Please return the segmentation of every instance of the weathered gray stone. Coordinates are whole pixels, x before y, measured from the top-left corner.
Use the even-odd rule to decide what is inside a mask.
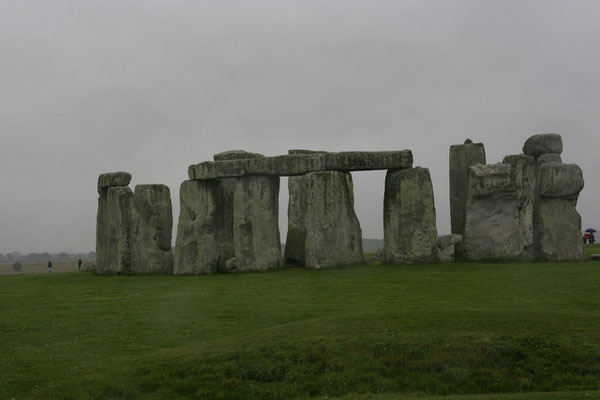
[[[378,248],[376,252],[375,259],[381,260],[385,260],[385,248],[383,247],[379,248]]]
[[[451,232],[455,234],[463,234],[465,221],[465,209],[467,198],[467,194],[469,171],[469,167],[473,165],[486,163],[485,149],[483,143],[474,143],[468,138],[463,145],[451,145],[449,153],[450,201],[451,227]]]
[[[391,263],[430,263],[438,260],[436,243],[437,239],[437,232],[433,190],[429,170],[425,168],[417,167],[403,170],[389,170],[386,176],[384,202],[384,237],[385,261]]]
[[[504,158],[503,163],[511,165],[511,178],[515,184],[517,199],[517,204],[519,219],[519,229],[524,258],[534,259],[535,255],[533,244],[533,217],[535,200],[536,184],[536,160],[531,156],[520,154],[518,155],[509,155]]]
[[[437,241],[438,255],[441,262],[455,262],[456,247],[462,243],[462,236],[455,234],[450,234],[448,235],[443,235],[438,237]]]
[[[84,263],[82,266],[81,271],[84,272],[89,272],[96,271],[96,264],[92,262],[88,262],[90,263]]]
[[[225,259],[222,258],[222,235],[220,231],[224,211],[220,205],[220,190],[218,181],[184,181],[180,189],[180,211],[177,232],[174,270],[174,274],[195,274],[217,272],[221,261],[225,264]]]
[[[247,176],[236,179],[233,201],[233,240],[235,248],[235,257],[237,261],[237,270],[241,271],[252,270],[258,270],[281,267],[283,262],[278,224],[278,203],[279,177],[257,176]]]
[[[575,164],[549,163],[540,166],[539,173],[539,195],[544,198],[564,198],[577,199],[579,194],[584,186],[583,174],[579,166]]]
[[[237,160],[241,159],[260,158],[266,157],[262,154],[257,153],[253,153],[242,150],[231,150],[215,154],[213,157],[214,161],[220,161]]]
[[[536,257],[539,261],[576,261],[585,259],[581,234],[581,218],[576,210],[576,206],[579,192],[583,189],[584,183],[581,169],[574,164],[546,163],[539,166],[536,202],[534,214],[534,242]]]
[[[132,178],[131,174],[127,172],[121,172],[106,173],[99,175],[98,182],[98,192],[100,193],[101,189],[104,189],[109,187],[124,186],[128,186]]]
[[[219,180],[219,209],[221,210],[218,214],[218,231],[220,247],[220,257],[217,269],[220,272],[234,272],[237,268],[237,261],[235,257],[234,235],[233,230],[234,223],[233,218],[233,207],[234,195],[236,184],[236,178],[224,178]],[[256,158],[264,158],[264,155],[257,153],[251,153],[240,150],[220,153],[214,156],[215,161],[221,161],[240,160]]]
[[[461,249],[462,256],[468,260],[475,261],[493,261],[516,260],[524,257],[519,230],[519,217],[517,203],[517,195],[514,181],[511,175],[511,164],[476,165],[469,167],[469,175],[466,210],[465,227]]]
[[[130,252],[131,230],[134,210],[133,203],[133,194],[128,187],[116,186],[114,187],[103,187],[100,191],[98,203],[96,243],[96,272],[101,273],[110,272],[127,273],[131,272],[131,256]]]
[[[366,170],[395,169],[402,169],[411,168],[413,163],[413,158],[411,150],[403,150],[401,151],[380,151],[368,152],[360,151],[348,152],[326,153],[326,160],[327,170],[337,170],[343,171]]]
[[[543,164],[552,162],[557,163],[562,163],[562,159],[560,155],[558,154],[552,154],[548,153],[550,154],[543,154],[536,158],[537,165],[538,164]]]
[[[300,155],[305,154],[303,155],[312,154],[321,154],[326,153],[325,151],[321,151],[302,149],[291,149],[287,151],[289,155]]]
[[[536,158],[544,154],[561,154],[563,150],[562,138],[559,134],[551,133],[541,134],[532,136],[526,140],[522,150],[524,154],[532,156]]]
[[[351,198],[352,188],[352,181],[349,173],[340,171],[319,171],[309,173],[302,177],[301,187],[304,193],[296,199],[300,204],[300,210],[292,221],[305,231],[304,252],[304,262],[306,266],[321,268],[339,265],[348,265],[365,262],[362,250],[362,233],[359,222],[353,207]],[[293,189],[290,193],[290,208],[296,194]],[[298,240],[298,253],[301,248],[301,240]],[[293,211],[289,211],[288,215],[294,215]]]
[[[189,166],[188,173],[191,180],[201,180],[240,177],[250,175],[285,176],[291,176],[302,175],[310,172],[332,170],[343,170],[341,171],[397,168],[395,169],[408,168],[412,167],[412,154],[409,149],[401,151],[373,152],[349,152],[333,153],[298,151],[293,154],[270,157],[244,158],[221,161],[209,161]]]
[[[172,229],[173,221],[170,190],[166,185],[136,185],[133,197],[135,210],[132,227],[131,250],[131,272],[141,273],[173,274],[173,254],[171,248]]]

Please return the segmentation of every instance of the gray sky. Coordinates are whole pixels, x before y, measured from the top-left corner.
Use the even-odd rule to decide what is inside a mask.
[[[98,174],[122,169],[133,173],[133,183],[164,183],[172,189],[175,222],[179,211],[179,187],[190,164],[212,159],[212,154],[229,149],[244,149],[270,155],[284,154],[292,147],[335,151],[412,149],[416,165],[430,168],[434,185],[439,233],[449,233],[448,148],[468,137],[485,143],[488,162],[500,162],[505,154],[519,154],[526,138],[535,133],[556,132],[563,135],[563,160],[581,165],[586,183],[578,204],[584,227],[600,227],[600,196],[597,152],[600,142],[600,1],[485,1],[379,1],[375,0],[255,1],[0,0],[0,252],[94,251]],[[356,208],[365,237],[382,238],[382,212],[384,172],[355,172]],[[283,179],[280,197],[281,233],[286,238],[287,179]]]

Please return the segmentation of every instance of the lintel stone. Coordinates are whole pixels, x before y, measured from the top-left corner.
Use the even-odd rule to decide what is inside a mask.
[[[128,186],[132,178],[131,174],[127,172],[119,171],[120,172],[104,173],[99,175],[98,182],[98,193],[102,189],[110,187],[123,186]]]
[[[403,169],[412,167],[412,154],[411,150],[371,152],[341,152],[337,153],[315,152],[301,152],[297,153],[294,149],[294,154],[283,155],[271,157],[242,159],[222,161],[209,161],[189,166],[188,172],[190,179],[195,180],[217,179],[253,175],[288,176],[302,175],[310,172],[332,170],[350,171],[355,170]]]

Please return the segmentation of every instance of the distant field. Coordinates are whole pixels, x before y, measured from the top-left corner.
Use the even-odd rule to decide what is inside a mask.
[[[419,399],[428,398],[456,400],[520,399],[524,400],[600,398],[600,262],[507,264],[456,264],[413,266],[386,266],[372,260],[368,265],[332,270],[294,269],[256,273],[197,276],[102,276],[80,272],[0,277],[0,399],[128,399],[215,398],[234,399],[347,398]]]
[[[53,273],[72,272],[77,270],[77,260],[71,260],[67,261],[52,261],[53,266],[52,269]],[[37,274],[48,273],[47,262],[43,262],[39,263],[27,263],[23,264],[22,269],[22,274]],[[12,268],[12,264],[0,264],[0,275],[15,274]],[[81,260],[85,263],[91,260]]]

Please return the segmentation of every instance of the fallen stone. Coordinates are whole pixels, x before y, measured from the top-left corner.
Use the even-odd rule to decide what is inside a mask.
[[[441,262],[455,262],[456,247],[462,243],[462,236],[455,234],[450,234],[448,235],[443,235],[438,237],[437,242],[438,255]]]
[[[438,258],[436,243],[437,237],[436,219],[433,190],[428,168],[417,167],[403,170],[389,170],[386,175],[384,201],[384,236],[385,262],[405,264],[405,263],[418,264],[436,262]]]
[[[131,250],[131,273],[173,274],[173,254],[171,248],[172,229],[173,221],[170,190],[166,185],[136,185],[133,197],[135,210],[132,227]]]
[[[532,156],[536,158],[544,154],[561,154],[563,150],[562,138],[559,134],[551,133],[541,134],[532,136],[526,140],[522,150],[524,154]]]
[[[466,210],[465,227],[461,249],[461,256],[470,261],[495,261],[518,260],[524,257],[520,232],[516,188],[511,172],[511,165],[502,163],[489,165],[477,165],[469,167],[469,175]]]
[[[600,261],[600,254],[591,254],[591,256],[590,256],[592,260],[596,261]]]
[[[576,164],[547,163],[539,166],[538,185],[534,215],[534,243],[536,258],[540,261],[579,261],[585,258],[583,243],[581,237],[581,218],[576,209],[578,196],[584,185],[582,171]]]
[[[116,186],[112,187],[104,187],[100,192],[98,203],[96,243],[96,271],[99,273],[114,272],[121,273],[127,273],[131,272],[131,256],[130,252],[131,230],[134,210],[133,203],[133,192],[127,187]]]
[[[449,158],[450,199],[451,228],[451,232],[455,234],[463,234],[465,221],[465,209],[467,198],[467,194],[469,171],[469,167],[473,165],[486,163],[485,149],[483,143],[474,143],[468,138],[463,145],[450,145]]]
[[[352,181],[349,173],[340,171],[319,171],[309,173],[302,177],[303,181],[301,187],[304,192],[296,200],[301,203],[299,207],[301,211],[297,214],[298,218],[291,220],[301,229],[305,231],[304,252],[305,266],[323,268],[344,265],[350,265],[364,262],[364,257],[362,249],[362,231],[351,200],[352,187]],[[297,192],[290,190],[291,208]],[[299,239],[297,252],[301,252],[301,243]],[[287,214],[294,215],[293,208]]]
[[[282,267],[282,260],[280,238],[278,223],[278,211],[279,177],[265,176],[247,176],[236,179],[233,201],[233,239],[235,250],[235,257],[237,261],[237,270],[241,271],[254,270],[259,270]]]
[[[519,219],[519,230],[523,255],[528,259],[533,259],[535,255],[533,243],[533,217],[535,200],[536,184],[536,160],[531,156],[520,154],[518,155],[509,155],[504,158],[503,163],[511,165],[510,175],[515,185],[517,200],[517,204]]]
[[[98,192],[100,193],[101,189],[105,189],[109,187],[128,186],[132,178],[130,173],[121,171],[121,172],[106,173],[99,175],[98,182]]]
[[[220,260],[226,261],[221,257],[222,251],[222,235],[220,231],[222,227],[221,222],[223,218],[224,211],[220,204],[220,190],[218,181],[184,181],[180,189],[180,212],[177,230],[174,270],[174,274],[196,274],[218,272]]]
[[[237,271],[237,259],[234,257],[230,257],[225,263],[225,272],[234,272],[236,269]]]
[[[83,264],[80,271],[84,272],[88,272],[95,271],[96,269],[96,264],[92,262],[88,263],[83,263]]]
[[[239,177],[250,175],[285,176],[295,176],[317,171],[336,170],[346,171],[357,170],[392,169],[410,168],[412,164],[412,155],[411,150],[378,152],[343,152],[337,153],[311,152],[295,150],[293,154],[270,157],[237,159],[222,161],[209,161],[189,166],[188,173],[191,180],[202,180]]]

